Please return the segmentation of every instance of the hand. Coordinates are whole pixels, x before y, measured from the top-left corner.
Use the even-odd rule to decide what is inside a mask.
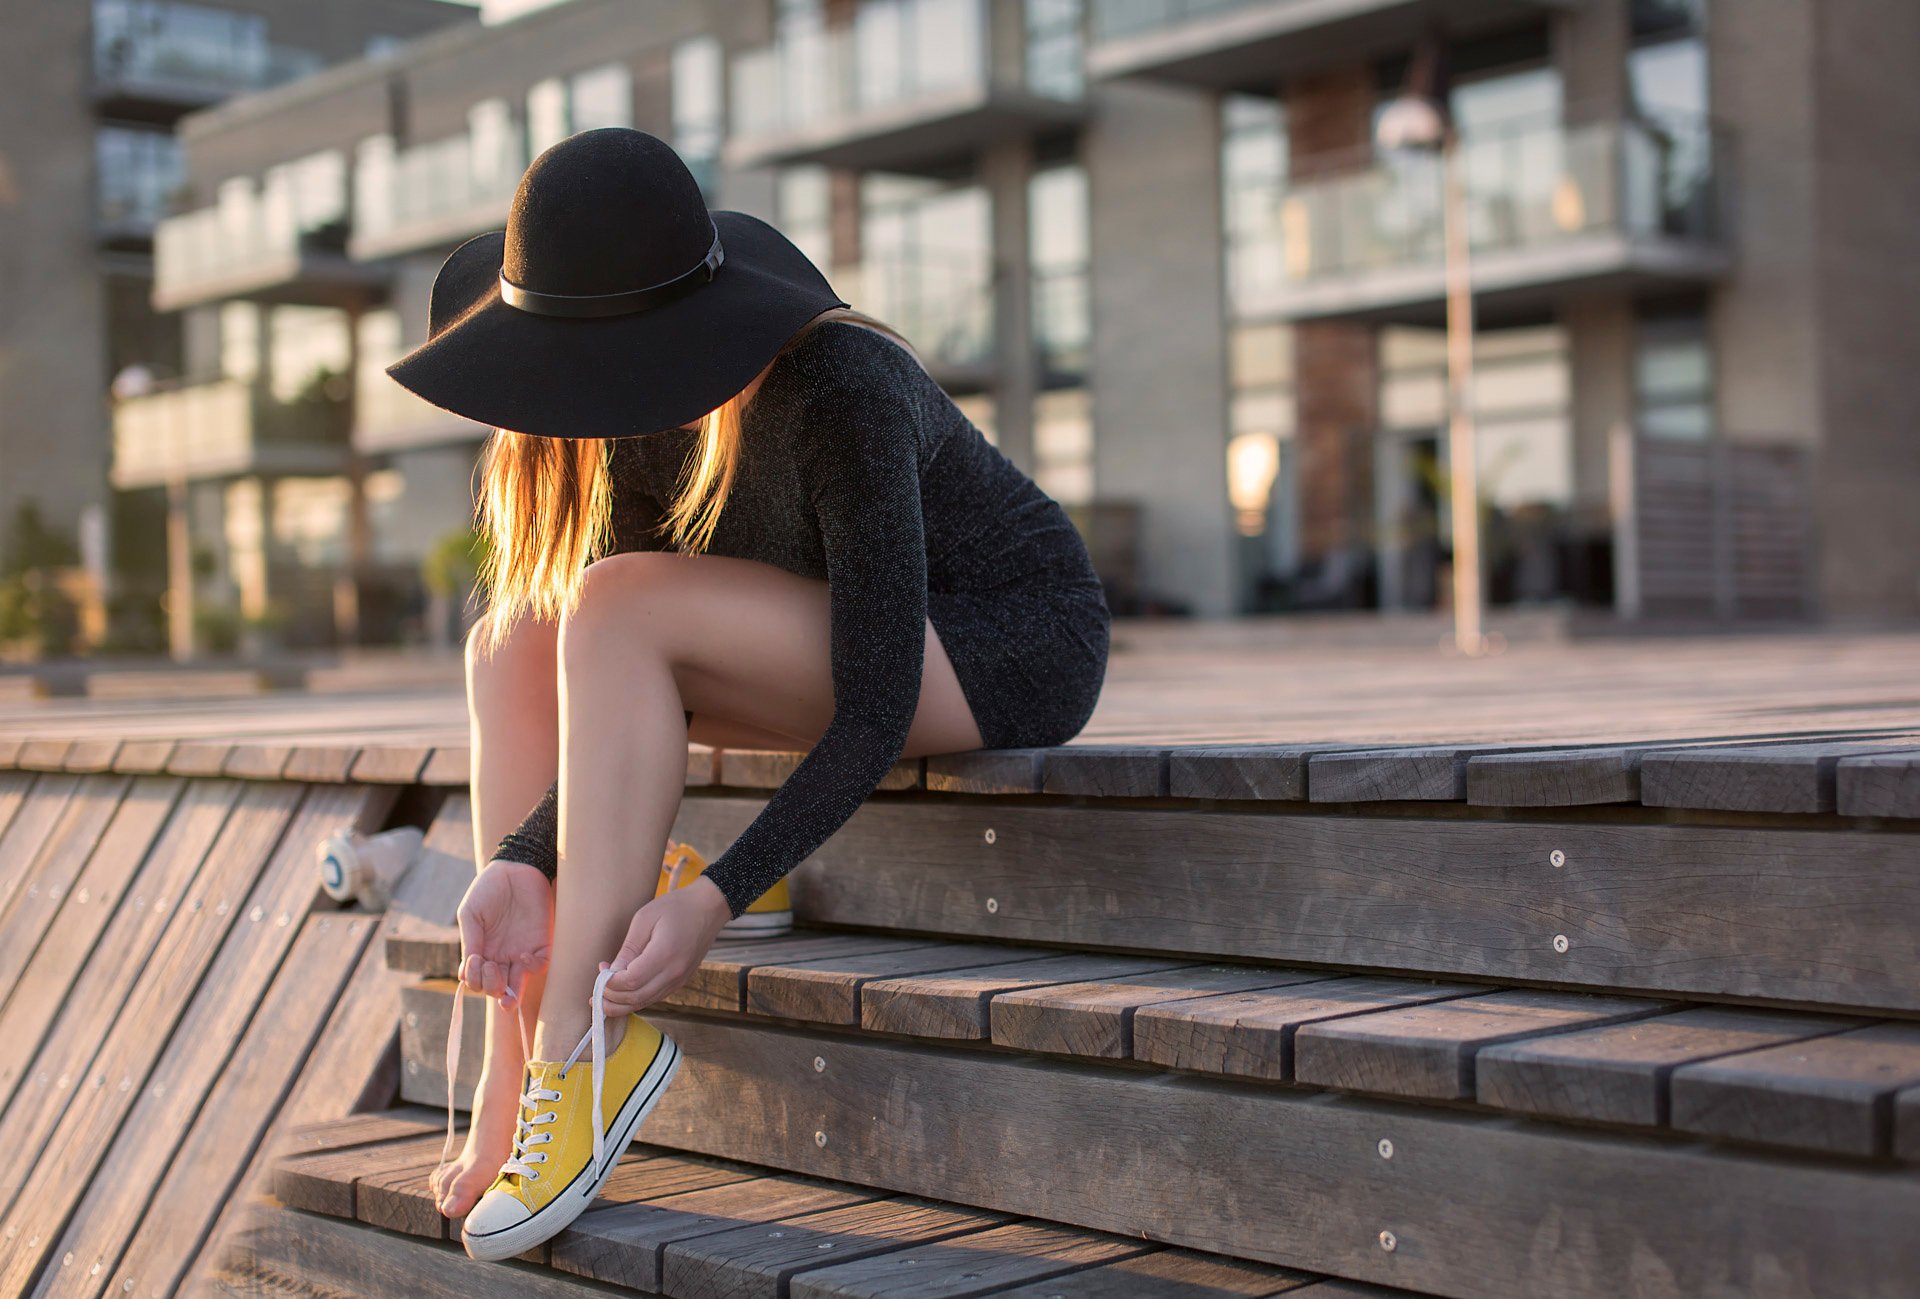
[[[675,889],[641,907],[634,917],[626,939],[613,962],[600,962],[601,971],[611,965],[619,972],[607,981],[601,1003],[608,1017],[640,1011],[687,983],[732,913],[729,904],[719,888],[703,875],[687,886]]]
[[[465,987],[500,999],[503,1005],[512,1005],[522,994],[527,977],[545,968],[549,958],[553,914],[553,889],[539,869],[523,863],[495,859],[476,875],[462,899],[457,914],[462,952],[458,975]]]

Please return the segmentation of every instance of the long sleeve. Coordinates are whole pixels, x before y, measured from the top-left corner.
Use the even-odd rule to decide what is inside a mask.
[[[639,488],[634,480],[631,449],[609,443],[609,470],[616,496],[607,554],[668,549],[668,542],[656,532],[664,512],[659,501]],[[557,780],[522,820],[495,848],[492,859],[520,862],[536,866],[551,882],[557,878],[558,805],[559,791]]]
[[[919,482],[920,417],[913,390],[897,380],[898,371],[878,365],[850,375],[832,374],[811,403],[796,461],[819,526],[828,574],[833,714],[823,734],[730,847],[706,871],[737,915],[844,825],[899,759],[918,703],[925,646],[927,567]]]

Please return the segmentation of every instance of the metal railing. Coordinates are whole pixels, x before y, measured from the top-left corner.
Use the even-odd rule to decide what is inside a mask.
[[[850,25],[791,32],[772,45],[737,56],[733,70],[733,131],[738,135],[768,135],[805,128],[943,92],[979,85],[987,78],[985,0],[869,0],[859,6]]]
[[[97,88],[132,88],[208,99],[279,84],[317,71],[325,64],[320,54],[268,42],[263,18],[194,5],[127,0],[95,0],[93,72]]]
[[[321,398],[296,402],[274,401],[253,384],[237,379],[226,378],[163,384],[148,393],[116,402],[113,413],[113,482],[120,487],[148,486],[173,481],[237,474],[271,466],[262,464],[263,453],[281,447],[322,449],[345,447],[345,403]]]
[[[992,359],[994,344],[994,300],[990,263],[984,258],[924,251],[869,255],[847,279],[852,303],[905,333],[924,360],[952,365],[984,365]]]
[[[1715,129],[1699,120],[1638,118],[1573,124],[1523,124],[1467,135],[1458,145],[1457,164],[1463,169],[1472,249],[1481,254],[1551,246],[1555,242],[1599,232],[1710,243],[1720,240],[1723,228],[1716,157],[1723,150]],[[1297,284],[1373,270],[1442,263],[1444,251],[1442,164],[1435,154],[1405,154],[1375,158],[1371,166],[1282,185],[1276,192],[1277,231],[1284,281]]]

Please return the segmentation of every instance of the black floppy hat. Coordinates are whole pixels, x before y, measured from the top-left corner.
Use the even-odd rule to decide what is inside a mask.
[[[659,432],[689,424],[744,389],[808,319],[844,303],[808,257],[772,225],[743,211],[709,210],[695,178],[669,143],[636,128],[608,127],[583,131],[553,144],[532,162],[516,188],[506,228],[472,237],[447,256],[430,289],[429,340],[385,369],[397,382],[436,406],[488,426],[559,438],[618,437]]]

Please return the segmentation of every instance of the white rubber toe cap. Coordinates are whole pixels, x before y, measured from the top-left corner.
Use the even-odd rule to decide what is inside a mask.
[[[527,1206],[514,1196],[495,1189],[483,1195],[466,1217],[463,1232],[464,1236],[484,1239],[524,1222],[532,1216]]]

